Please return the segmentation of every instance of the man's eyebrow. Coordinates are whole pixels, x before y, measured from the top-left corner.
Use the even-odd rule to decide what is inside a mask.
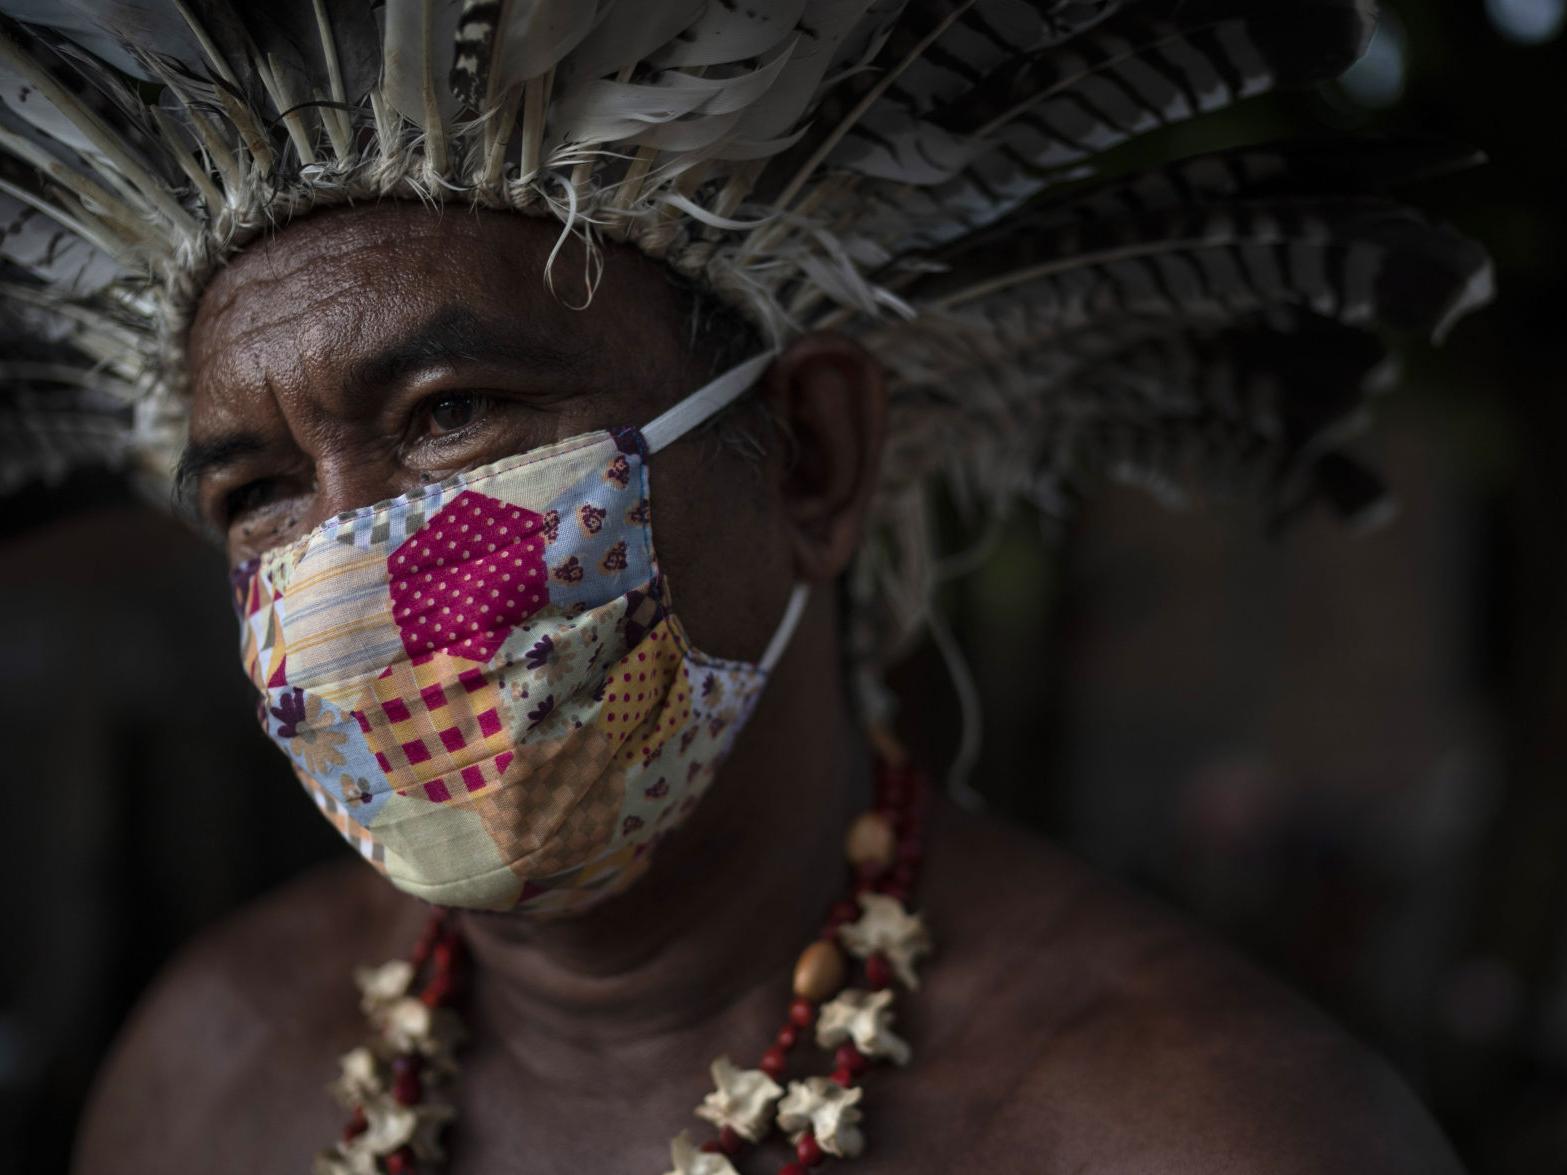
[[[352,391],[368,392],[383,388],[413,372],[439,364],[459,362],[513,365],[523,370],[549,377],[580,377],[585,371],[582,351],[510,324],[487,321],[467,307],[448,305],[380,351],[353,362],[345,382]]]
[[[184,500],[202,477],[241,458],[257,454],[267,447],[265,440],[256,434],[237,433],[204,441],[194,441],[187,444],[176,465],[174,480],[175,495],[178,500]]]

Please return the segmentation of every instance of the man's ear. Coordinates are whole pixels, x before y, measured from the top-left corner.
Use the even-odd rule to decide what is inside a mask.
[[[879,478],[879,462],[886,427],[887,395],[883,369],[865,349],[841,334],[822,332],[799,337],[775,359],[763,381],[762,394],[788,437],[778,475],[778,496],[790,527],[796,578],[806,582],[830,582],[847,567],[860,542],[870,499]]]

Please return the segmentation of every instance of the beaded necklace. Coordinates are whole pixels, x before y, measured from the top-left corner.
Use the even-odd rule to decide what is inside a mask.
[[[684,1130],[671,1141],[672,1175],[739,1175],[732,1161],[779,1129],[788,1137],[796,1155],[776,1175],[802,1175],[832,1158],[854,1159],[866,1145],[860,1126],[865,1079],[879,1063],[908,1064],[912,1051],[891,1029],[896,987],[918,988],[914,965],[932,946],[922,918],[905,909],[922,867],[929,788],[925,778],[888,736],[875,731],[874,805],[853,821],[845,837],[850,892],[832,905],[818,937],[803,950],[794,969],[787,1017],[753,1069],[741,1069],[722,1055],[710,1067],[715,1088],[694,1111],[716,1131],[700,1145]],[[455,1053],[464,1033],[453,1003],[461,996],[465,959],[463,945],[448,911],[435,912],[409,958],[355,971],[362,1006],[372,1029],[369,1041],[344,1055],[331,1094],[352,1114],[337,1144],[316,1156],[313,1175],[433,1175],[445,1158],[440,1139],[455,1110],[439,1096],[457,1077]],[[796,1049],[807,1036],[833,1059],[829,1073],[788,1080]],[[858,963],[862,986],[848,986],[852,962]]]

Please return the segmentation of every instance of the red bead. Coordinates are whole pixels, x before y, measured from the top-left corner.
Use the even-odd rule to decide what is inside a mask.
[[[436,967],[443,970],[449,969],[452,965],[456,948],[453,940],[449,938],[442,938],[435,945],[432,952],[433,961]]]
[[[892,979],[892,972],[889,964],[885,957],[878,953],[870,956],[866,961],[866,979],[869,986],[874,990],[880,990],[890,986]]]
[[[428,927],[416,944],[411,956],[410,961],[416,972],[429,961],[435,942],[434,926]]]
[[[815,1020],[815,1007],[810,1001],[802,998],[796,998],[791,1003],[789,1009],[789,1018],[792,1024],[799,1028],[808,1028]]]
[[[452,984],[450,974],[438,973],[430,982],[420,994],[420,999],[425,1005],[433,1008],[442,1005],[447,1002],[451,994]]]
[[[819,1144],[811,1132],[805,1132],[796,1143],[796,1155],[799,1162],[807,1167],[817,1167],[824,1161],[825,1155]]]
[[[398,1075],[393,1081],[393,1097],[400,1104],[404,1106],[415,1106],[422,1100],[423,1092],[420,1077],[417,1071],[411,1071]]]
[[[413,1175],[417,1170],[413,1153],[410,1148],[404,1147],[384,1157],[384,1165],[387,1175]]]
[[[830,910],[830,920],[836,921],[840,924],[857,921],[861,915],[861,909],[857,902],[847,899],[843,899],[836,902]]]
[[[744,1148],[745,1140],[732,1128],[727,1126],[722,1128],[719,1137],[704,1142],[700,1148],[703,1152],[713,1154],[736,1155]]]
[[[391,1065],[393,1077],[393,1097],[401,1104],[407,1106],[418,1104],[422,1099],[422,1085],[421,1080],[422,1058],[410,1055],[401,1055],[393,1058]]]
[[[868,1061],[852,1044],[844,1044],[837,1049],[834,1060],[836,1066],[847,1069],[855,1075],[863,1072],[870,1066]]]
[[[770,1077],[776,1080],[784,1071],[787,1065],[787,1059],[783,1050],[775,1046],[765,1051],[759,1063],[759,1068]]]
[[[833,1071],[831,1075],[831,1080],[837,1084],[845,1088],[849,1088],[854,1084],[855,1076],[851,1071],[844,1067],[840,1066]]]
[[[798,1042],[798,1030],[791,1022],[780,1029],[775,1038],[775,1046],[784,1050],[792,1050]]]
[[[856,901],[846,899],[835,903],[831,909],[821,937],[836,942],[838,929],[848,923],[857,921],[861,915],[860,907]],[[864,892],[856,884],[855,892]]]
[[[343,1139],[346,1143],[361,1134],[367,1129],[368,1125],[364,1109],[356,1106],[350,1121],[343,1127]]]
[[[797,1162],[790,1162],[778,1171],[778,1175],[806,1175],[806,1168],[801,1164]]]
[[[416,970],[428,962],[434,946],[438,939],[448,933],[446,914],[437,912],[425,923],[413,952],[412,962]]]

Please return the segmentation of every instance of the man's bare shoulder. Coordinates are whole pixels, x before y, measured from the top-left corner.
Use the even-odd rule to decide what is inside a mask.
[[[225,1123],[242,1170],[244,1154],[269,1153],[267,1147],[243,1150],[246,1133],[292,1128],[299,1110],[322,1119],[304,1124],[319,1140],[337,1129],[321,1091],[330,1076],[330,1058],[347,1046],[359,1022],[349,975],[354,964],[389,957],[408,944],[390,944],[388,928],[405,929],[411,914],[381,878],[356,861],[320,867],[285,885],[199,936],[172,960],[134,1009],[99,1075],[78,1138],[76,1169],[81,1175],[211,1170],[216,1123]],[[316,1074],[299,1106],[274,1104],[279,1087],[256,1076],[293,1061],[301,1063],[298,1072]]]
[[[985,820],[955,815],[938,851],[952,856],[933,914],[946,960],[931,969],[931,994],[941,999],[923,1030],[930,1050],[981,1055],[997,1078],[972,1157],[976,1168],[1048,1171],[1300,1175],[1371,1171],[1393,1175],[1451,1175],[1461,1169],[1430,1117],[1386,1064],[1294,994],[1206,935],[1035,838]],[[949,986],[940,977],[949,967],[959,975]]]

